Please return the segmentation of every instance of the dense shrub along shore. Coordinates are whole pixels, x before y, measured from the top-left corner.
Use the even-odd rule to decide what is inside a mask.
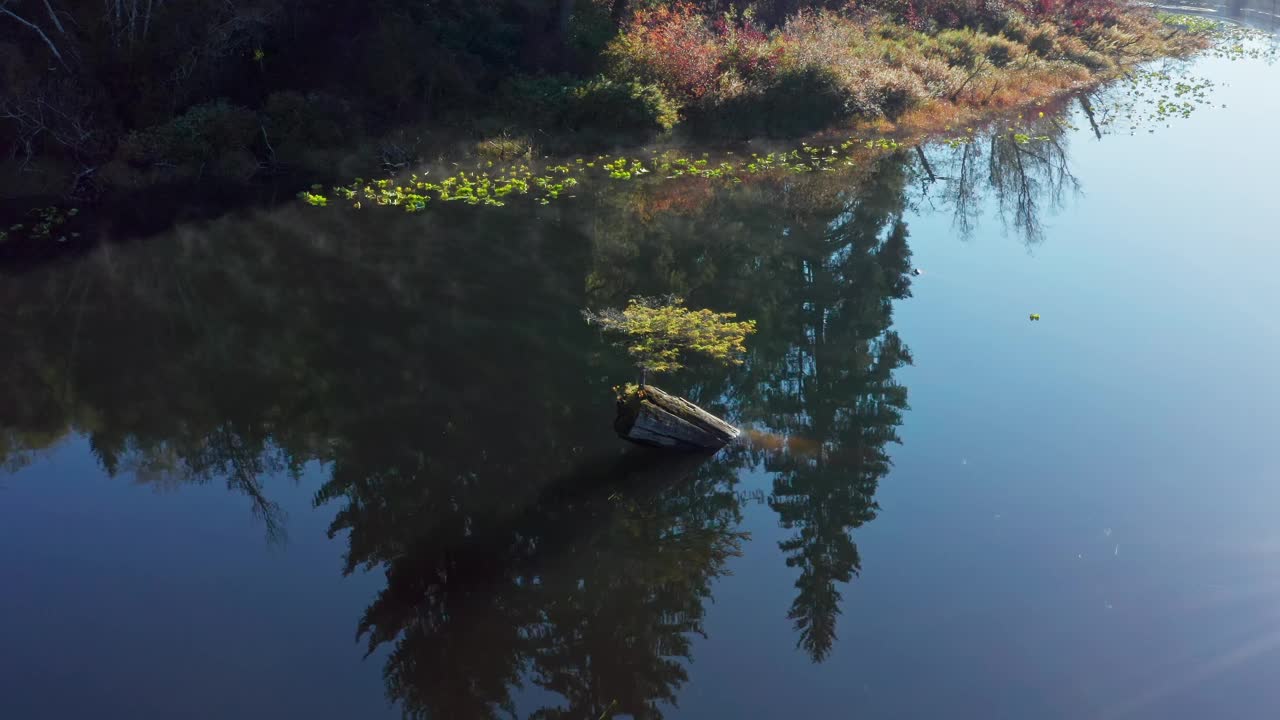
[[[1128,0],[872,0],[845,4],[813,0],[667,2],[662,0],[497,0],[480,4],[455,0],[247,0],[231,3],[179,0],[106,4],[84,0],[14,0],[0,17],[0,148],[0,199],[29,196],[89,198],[112,189],[128,190],[175,182],[245,182],[264,175],[303,172],[323,180],[407,168],[436,158],[477,156],[495,161],[635,145],[665,134],[715,142],[755,137],[795,137],[834,127],[937,129],[1105,80],[1147,59],[1188,54],[1205,45],[1208,28],[1176,23]]]
[[[1190,33],[1172,31],[1151,11],[1112,0],[1065,0],[1034,2],[939,2],[854,4],[842,10],[802,9],[774,28],[764,27],[749,11],[710,18],[687,3],[640,12],[604,50],[611,76],[653,84],[679,105],[681,118],[699,135],[709,137],[794,136],[860,120],[926,122],[930,116],[949,120],[966,109],[998,110],[1042,100],[1054,93],[1111,77],[1118,70],[1153,57],[1185,54],[1200,45]]]

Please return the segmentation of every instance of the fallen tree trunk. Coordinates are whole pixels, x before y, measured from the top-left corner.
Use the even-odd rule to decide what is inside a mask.
[[[636,393],[619,399],[615,429],[620,437],[640,444],[678,450],[712,450],[720,448],[740,435],[740,430],[685,399],[669,394],[654,386],[642,385]]]

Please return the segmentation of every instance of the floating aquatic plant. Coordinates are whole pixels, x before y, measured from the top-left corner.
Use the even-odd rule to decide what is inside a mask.
[[[348,185],[333,187],[327,196],[318,185],[297,196],[309,205],[326,207],[331,198],[348,202],[359,209],[366,202],[381,206],[401,207],[410,212],[423,211],[432,201],[459,202],[472,205],[503,206],[511,196],[530,196],[536,202],[544,205],[566,196],[575,188],[583,184],[604,181],[632,181],[648,175],[667,180],[691,176],[737,184],[746,176],[782,173],[799,174],[855,166],[854,155],[863,151],[892,152],[905,146],[901,141],[888,138],[865,140],[851,138],[837,145],[805,145],[790,151],[756,153],[740,158],[729,152],[722,161],[714,163],[706,152],[699,157],[651,152],[648,158],[600,155],[590,162],[580,158],[567,163],[545,166],[537,172],[527,163],[498,168],[490,161],[436,180],[414,174],[405,181],[386,179],[371,181],[358,178]]]
[[[17,239],[21,237],[31,240],[54,240],[58,242],[65,242],[72,238],[80,238],[80,232],[65,232],[64,225],[72,218],[78,215],[79,209],[75,207],[46,206],[31,209],[26,212],[29,222],[15,223],[4,229],[0,229],[0,242]]]
[[[327,196],[318,185],[298,196],[312,206],[325,207],[331,198],[348,202],[354,209],[369,204],[402,208],[410,213],[424,210],[434,201],[500,207],[514,197],[528,197],[542,206],[571,195],[578,186],[594,186],[606,181],[627,182],[650,176],[659,181],[691,177],[738,184],[747,176],[828,172],[856,165],[860,154],[897,151],[909,145],[895,138],[849,139],[837,144],[815,146],[806,142],[796,149],[739,157],[730,152],[716,163],[705,152],[699,157],[649,151],[649,157],[598,155],[535,169],[529,164],[496,165],[491,158],[476,163],[474,167],[436,180],[414,174],[407,181],[388,179],[368,181],[358,178],[348,185],[333,187]],[[1128,124],[1129,130],[1188,116],[1208,102],[1214,83],[1180,71],[1175,66],[1135,71],[1104,92],[1104,111],[1095,119],[1099,128]],[[1255,57],[1259,52],[1256,32],[1193,16],[1164,15],[1165,24],[1196,33],[1214,34],[1214,49],[1228,57]],[[1008,131],[1016,143],[1022,145],[1049,140],[1049,135],[1035,135],[1009,126]],[[973,142],[978,134],[971,126],[963,134],[941,140],[953,149]],[[1073,127],[1062,120],[1054,120],[1062,128]]]

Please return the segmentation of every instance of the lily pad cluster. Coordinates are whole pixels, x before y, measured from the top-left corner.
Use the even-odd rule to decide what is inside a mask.
[[[1198,15],[1166,13],[1161,12],[1158,16],[1163,24],[1181,31],[1212,38],[1206,52],[1211,56],[1233,60],[1244,59],[1260,59],[1273,61],[1280,52],[1276,37],[1266,32],[1240,24]]]
[[[80,237],[80,232],[63,232],[63,226],[80,212],[76,207],[65,208],[54,206],[32,208],[27,212],[28,221],[16,223],[4,228],[0,228],[0,243],[23,237],[32,240],[53,240],[57,242],[66,242],[71,238]]]
[[[412,212],[425,210],[431,202],[460,202],[471,205],[502,206],[512,197],[526,196],[543,205],[571,194],[576,188],[602,181],[631,181],[647,175],[667,180],[690,176],[736,183],[749,176],[766,174],[822,172],[855,165],[855,155],[864,151],[889,152],[905,146],[902,142],[889,138],[866,140],[851,138],[841,143],[829,145],[803,145],[797,149],[738,157],[730,152],[714,163],[707,152],[698,157],[681,155],[674,152],[652,153],[647,157],[597,155],[593,158],[579,158],[567,163],[536,168],[523,163],[497,168],[491,162],[470,170],[463,170],[437,180],[415,174],[403,181],[392,179],[365,180],[358,178],[349,185],[333,187],[327,195],[320,185],[298,194],[301,200],[313,206],[326,207],[333,200],[345,201],[358,210],[366,204],[396,207]]]
[[[1099,120],[1099,126],[1135,132],[1142,128],[1154,133],[1154,125],[1167,124],[1171,120],[1189,118],[1195,111],[1212,105],[1212,93],[1216,86],[1213,81],[1189,72],[1187,62],[1180,61],[1151,66],[1128,74],[1119,82],[1105,90],[1101,104],[1103,111]],[[1201,16],[1164,14],[1160,17],[1166,25],[1197,34],[1212,35],[1213,41],[1205,51],[1208,56],[1234,61],[1245,60],[1261,60],[1272,62],[1280,55],[1280,49],[1274,37],[1251,28]]]
[[[1135,72],[1117,84],[1105,89],[1100,99],[1097,120],[1099,127],[1107,130],[1134,133],[1143,128],[1154,133],[1157,125],[1167,126],[1171,120],[1190,118],[1195,112],[1212,104],[1212,94],[1216,87],[1212,80],[1192,74],[1179,67],[1162,67]]]

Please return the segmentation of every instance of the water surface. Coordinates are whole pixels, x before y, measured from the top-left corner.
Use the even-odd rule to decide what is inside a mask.
[[[1280,532],[1275,523],[1280,350],[1278,208],[1280,68],[1253,60],[1202,59],[1193,71],[1217,82],[1210,106],[1174,122],[1096,137],[1076,105],[1029,123],[1046,138],[1022,145],[999,127],[960,147],[878,153],[850,171],[764,179],[729,188],[697,179],[629,186],[544,207],[443,207],[421,214],[294,207],[236,212],[142,238],[105,226],[89,252],[9,272],[0,286],[0,578],[0,693],[6,718],[519,717],[1205,718],[1271,718],[1280,704]],[[581,321],[580,310],[664,292],[759,321],[742,368],[694,368],[661,382],[748,428],[748,439],[710,458],[673,458],[629,449],[612,435],[612,386],[633,377],[625,357]]]

